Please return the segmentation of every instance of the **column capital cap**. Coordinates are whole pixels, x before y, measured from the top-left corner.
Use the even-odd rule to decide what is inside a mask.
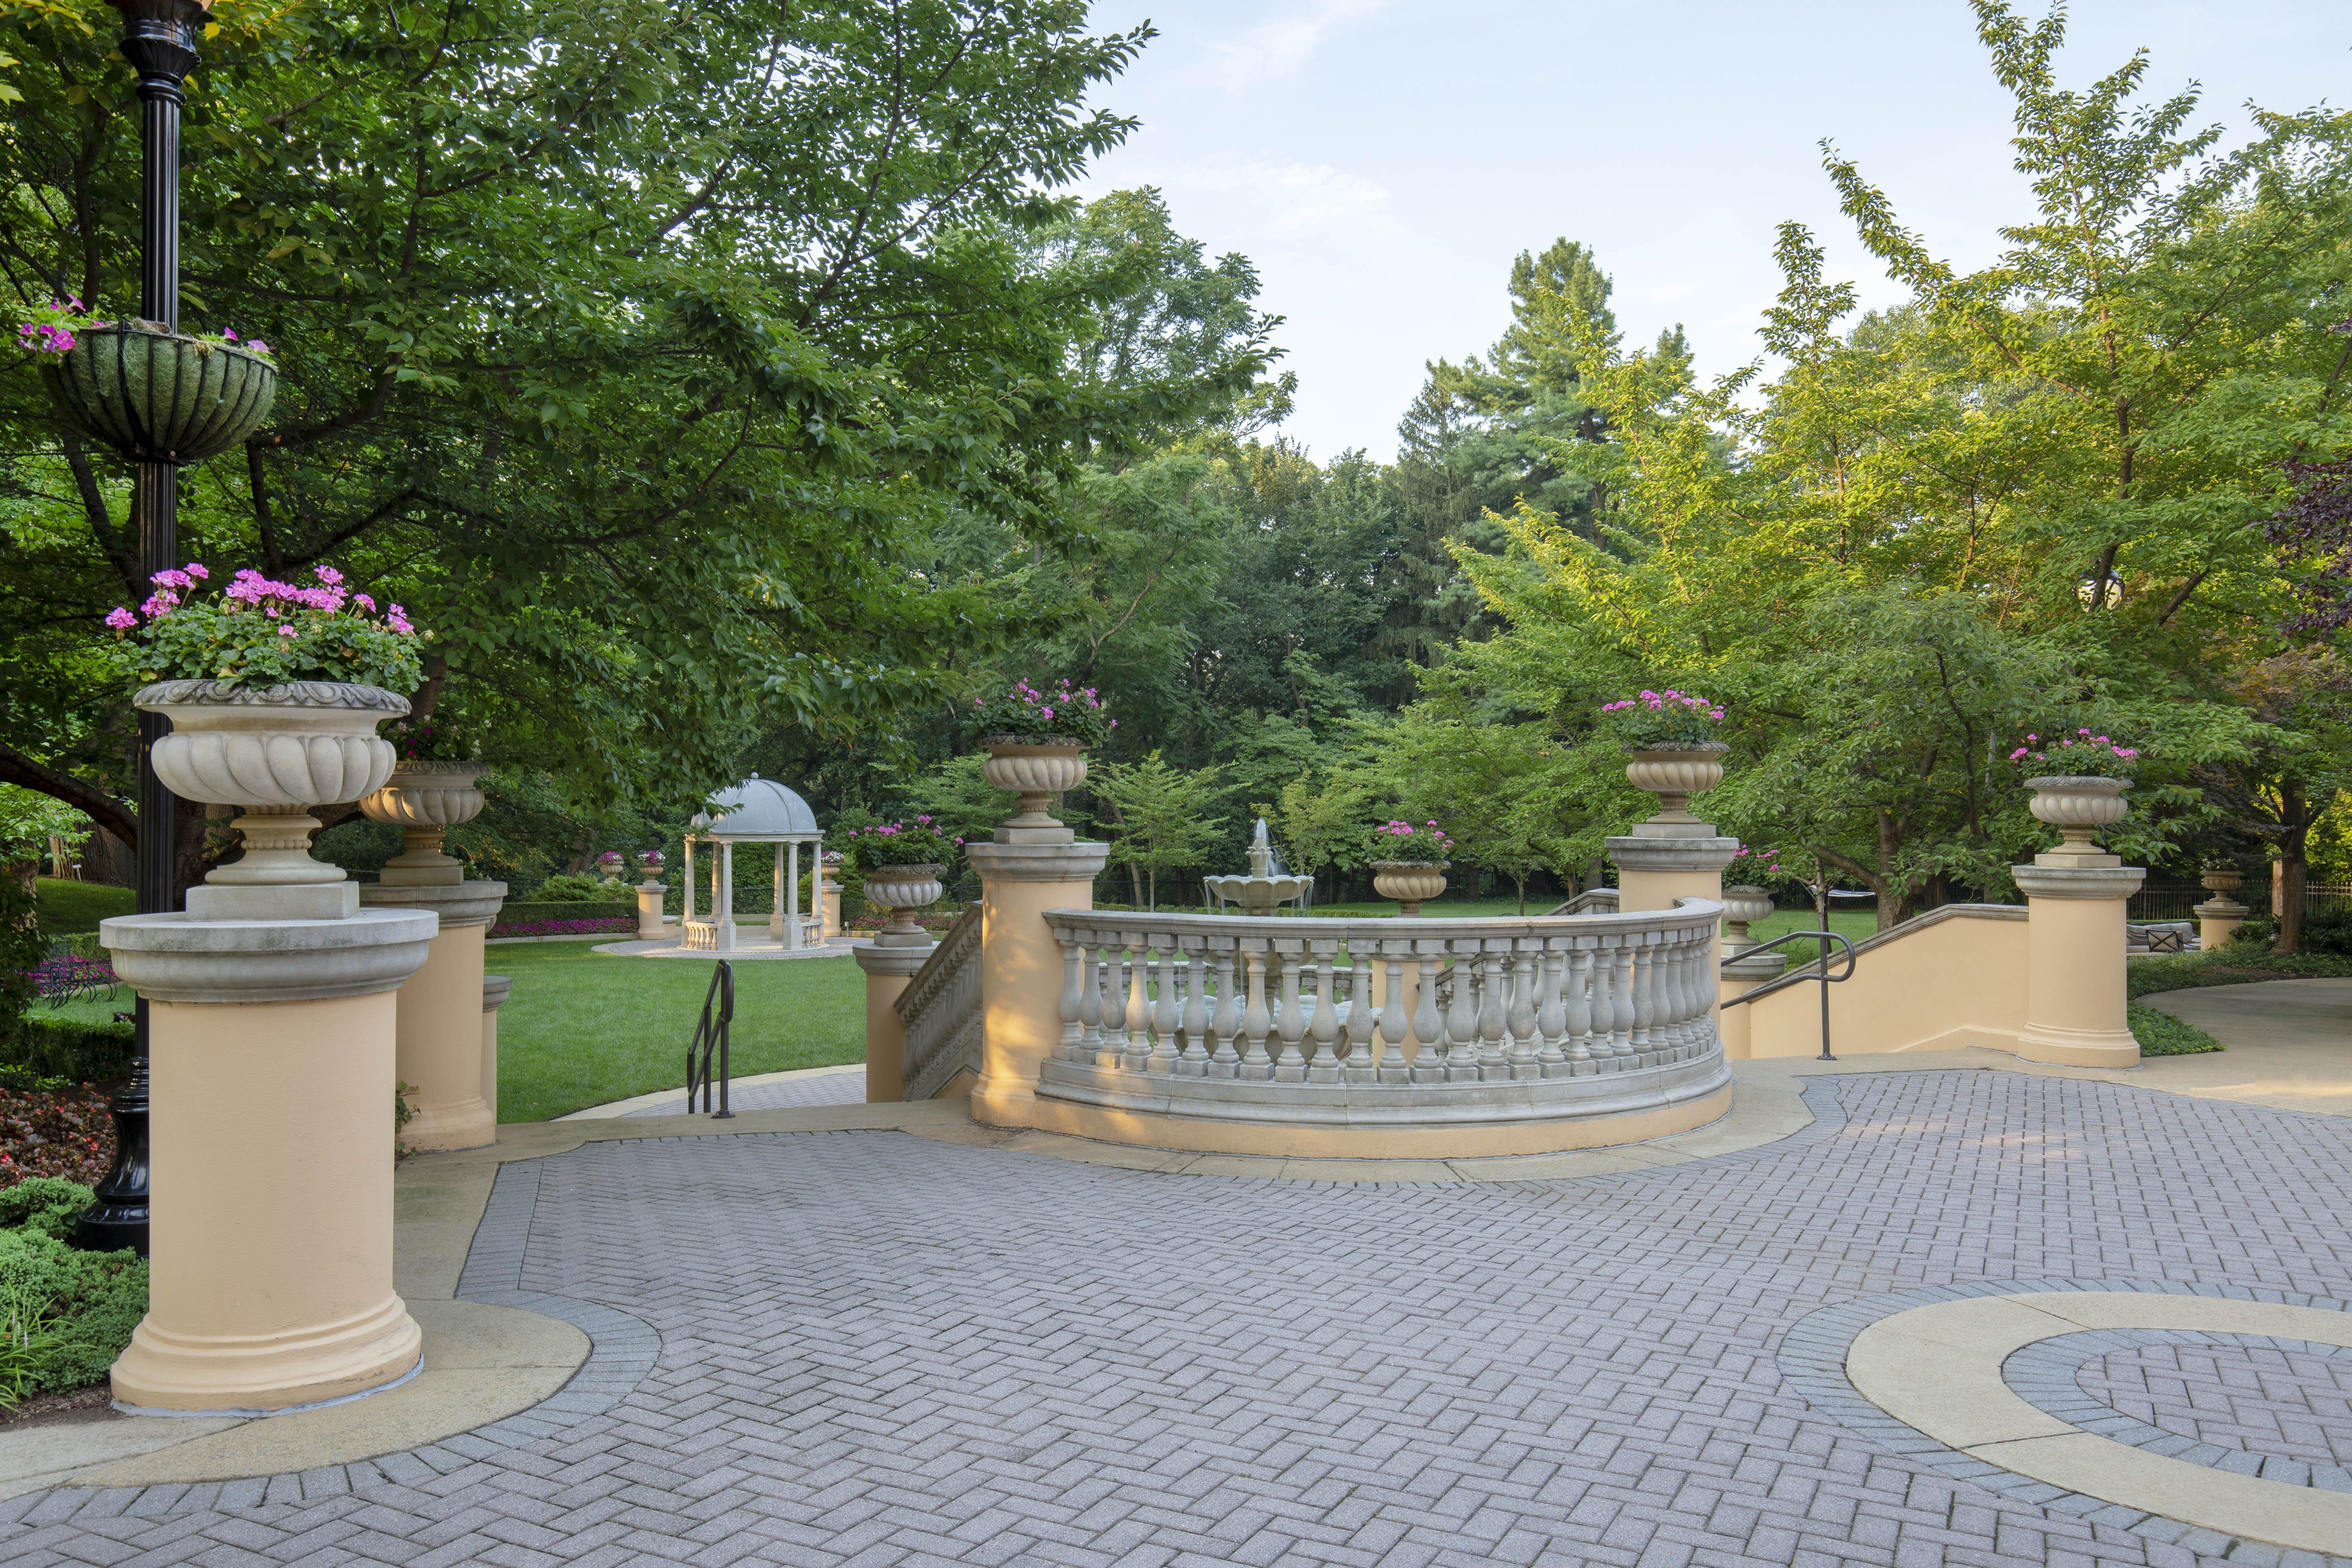
[[[2036,865],[2012,865],[2012,876],[2021,890],[2031,899],[2124,900],[2140,889],[2147,873],[2142,867],[2061,867]]]
[[[921,945],[894,946],[862,942],[851,944],[852,954],[861,970],[868,975],[910,977],[919,972],[937,950],[937,942]]]
[[[1735,858],[1741,841],[1732,837],[1665,837],[1640,836],[1622,836],[1607,837],[1603,842],[1612,860],[1622,871],[1668,872],[1720,871]]]
[[[362,908],[431,910],[439,916],[442,929],[493,924],[506,898],[509,885],[499,881],[468,881],[453,884],[427,885],[362,884],[359,890]]]
[[[1107,863],[1109,846],[1095,840],[1056,844],[1008,844],[976,842],[964,846],[966,856],[984,881],[1066,882],[1091,881]]]
[[[163,1002],[246,1004],[357,996],[395,990],[423,964],[440,921],[430,910],[364,909],[342,919],[280,921],[194,921],[180,913],[115,917],[101,921],[100,934],[119,975],[144,998]]]
[[[1720,973],[1727,977],[1751,980],[1759,984],[1776,978],[1786,969],[1790,961],[1789,953],[1780,950],[1764,952],[1744,950],[1738,954],[1726,956],[1720,966]]]
[[[509,996],[513,980],[509,976],[486,973],[483,978],[483,1012],[495,1013]]]

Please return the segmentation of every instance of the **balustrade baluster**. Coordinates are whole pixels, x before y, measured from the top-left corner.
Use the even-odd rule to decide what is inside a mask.
[[[1097,1056],[1097,1068],[1117,1068],[1123,1067],[1128,1040],[1127,1017],[1128,985],[1122,967],[1126,958],[1123,942],[1116,933],[1107,933],[1103,948],[1102,1041]]]
[[[1630,1047],[1637,1059],[1654,1050],[1653,1029],[1658,1016],[1659,982],[1656,946],[1646,942],[1633,949],[1634,973],[1633,994],[1635,1013]]]
[[[1482,942],[1479,960],[1480,987],[1478,1019],[1478,1075],[1482,1080],[1508,1079],[1510,1070],[1506,1051],[1506,1031],[1509,1006],[1507,961],[1492,940]]]
[[[1538,1033],[1538,973],[1535,940],[1520,939],[1514,941],[1512,996],[1509,1018],[1510,1045],[1509,1049],[1510,1075],[1514,1079],[1540,1078],[1541,1074],[1537,1059],[1540,1042]]]
[[[1339,1079],[1339,1062],[1334,1047],[1339,1035],[1336,993],[1338,940],[1318,938],[1309,942],[1315,958],[1318,979],[1315,1006],[1307,1021],[1309,1037],[1313,1043],[1306,1080],[1319,1083],[1337,1083]]]
[[[1697,1019],[1704,1016],[1705,1005],[1701,989],[1702,964],[1710,945],[1706,940],[1685,934],[1680,945],[1677,967],[1678,994],[1673,1046],[1677,1054],[1688,1051],[1697,1038]]]
[[[1147,951],[1139,932],[1129,935],[1126,951],[1127,973],[1130,989],[1125,1014],[1129,1024],[1124,1066],[1130,1071],[1143,1071],[1149,1068],[1150,1054],[1151,1004],[1149,990],[1149,970],[1145,955]]]
[[[1477,962],[1483,944],[1475,939],[1457,939],[1448,943],[1455,958],[1451,971],[1453,993],[1444,1025],[1446,1081],[1476,1081],[1479,1078],[1477,1064],[1478,1013],[1476,992]]]
[[[1262,945],[1258,951],[1244,952],[1247,969],[1248,1000],[1244,1026],[1246,1042],[1239,1076],[1245,1079],[1260,1080],[1273,1078],[1273,1064],[1268,1050],[1268,1037],[1273,1019],[1265,995],[1267,952]]]
[[[1103,1016],[1099,956],[1100,940],[1098,933],[1089,931],[1078,932],[1078,943],[1082,957],[1082,979],[1080,1010],[1083,1037],[1079,1053],[1075,1059],[1082,1063],[1097,1063],[1104,1047]]]
[[[1612,1063],[1633,1056],[1632,1039],[1635,1016],[1633,990],[1633,957],[1632,947],[1621,946],[1604,952],[1601,956],[1611,966],[1612,1020],[1609,1054]]]
[[[1305,1034],[1304,1010],[1299,993],[1300,960],[1295,942],[1285,939],[1276,942],[1280,967],[1280,1001],[1276,1024],[1280,1045],[1274,1077],[1279,1082],[1305,1082],[1306,1059],[1299,1047]]]
[[[1178,937],[1179,952],[1185,962],[1185,996],[1181,1024],[1183,1034],[1183,1047],[1178,1071],[1187,1077],[1206,1077],[1210,1056],[1207,1036],[1209,1013],[1206,998],[1207,967],[1200,936]]]
[[[1178,1033],[1182,1015],[1178,994],[1178,984],[1181,972],[1182,952],[1172,938],[1158,937],[1160,957],[1156,963],[1158,994],[1152,1015],[1154,1035],[1152,1049],[1148,1066],[1151,1072],[1174,1073],[1179,1055]]]
[[[1371,998],[1373,970],[1369,940],[1350,944],[1354,963],[1349,988],[1349,1005],[1345,1035],[1349,1042],[1344,1076],[1349,1083],[1369,1083],[1376,1080],[1372,1042],[1379,1023]]]
[[[1444,971],[1435,954],[1444,952],[1444,942],[1416,943],[1417,959],[1415,964],[1418,1001],[1412,1021],[1415,1052],[1411,1064],[1411,1080],[1416,1083],[1446,1081],[1444,1021],[1436,1001]]]
[[[1058,1004],[1058,1015],[1062,1025],[1055,1055],[1064,1061],[1081,1062],[1084,1033],[1080,1019],[1081,995],[1081,947],[1069,932],[1056,932],[1062,945],[1065,968],[1064,986]],[[956,1016],[964,1015],[962,974],[960,970],[955,989]],[[976,972],[977,963],[964,967]]]
[[[1210,1065],[1210,1077],[1230,1079],[1238,1077],[1241,1059],[1234,1041],[1241,1026],[1241,1005],[1234,981],[1236,943],[1230,938],[1221,938],[1216,949],[1217,998],[1211,1024],[1213,1038],[1213,1049]]]
[[[1578,946],[1567,952],[1563,1000],[1565,1043],[1563,1050],[1572,1074],[1577,1063],[1588,1063],[1593,1059],[1593,1034],[1596,1000],[1605,1006],[1605,993],[1596,997],[1594,953],[1591,949]]]
[[[1410,1081],[1410,1067],[1402,1047],[1410,1030],[1409,1006],[1418,987],[1407,977],[1417,973],[1417,965],[1398,956],[1391,941],[1381,940],[1378,942],[1385,988],[1379,1021],[1380,1052],[1377,1067],[1378,1081],[1386,1084],[1399,1084]]]

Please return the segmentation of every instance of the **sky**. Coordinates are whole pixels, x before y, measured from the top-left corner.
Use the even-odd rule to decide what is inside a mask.
[[[1354,447],[1387,459],[1428,360],[1483,353],[1507,323],[1510,260],[1562,236],[1587,243],[1615,283],[1613,304],[1629,345],[1683,324],[1705,375],[1733,370],[1761,352],[1754,331],[1780,284],[1770,257],[1777,225],[1796,218],[1826,242],[1831,278],[1854,280],[1865,306],[1896,303],[1904,293],[1856,244],[1821,166],[1822,139],[1835,142],[1937,255],[1969,268],[1999,254],[1999,226],[2029,214],[2027,183],[2011,166],[2011,99],[1992,76],[1966,0],[1108,0],[1090,14],[1097,31],[1152,23],[1161,35],[1094,101],[1142,121],[1126,145],[1098,163],[1080,195],[1151,184],[1164,192],[1177,226],[1217,255],[1238,250],[1261,270],[1261,307],[1287,318],[1277,337],[1300,385],[1286,434],[1320,459]],[[2149,98],[2202,84],[2200,122],[2245,128],[2244,103],[2285,110],[2352,100],[2352,4],[2270,0],[2187,4],[2076,0],[2059,68],[2063,85],[2083,88],[2147,47]]]

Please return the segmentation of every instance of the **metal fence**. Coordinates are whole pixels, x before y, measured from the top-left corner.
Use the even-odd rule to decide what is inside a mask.
[[[2197,920],[2193,907],[2212,896],[2197,884],[2190,883],[2146,884],[2128,900],[2126,920],[2135,922],[2173,922]]]

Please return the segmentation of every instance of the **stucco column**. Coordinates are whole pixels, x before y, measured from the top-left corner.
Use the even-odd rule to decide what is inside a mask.
[[[640,884],[637,889],[637,941],[661,941],[666,939],[667,933],[664,922],[664,904],[667,886],[648,880]]]
[[[823,934],[829,939],[842,934],[843,929],[841,911],[843,890],[839,884],[824,879],[826,876],[820,862],[819,899],[823,921]]]
[[[1721,960],[1718,972],[1717,996],[1717,1030],[1727,1059],[1748,1059],[1751,1054],[1752,1023],[1748,1006],[1724,1007],[1720,1005],[1781,976],[1790,962],[1785,951],[1757,953],[1744,952]]]
[[[481,1094],[495,1124],[498,1111],[498,1012],[510,994],[512,982],[509,976],[485,974],[483,978],[482,1013],[480,1026],[482,1079]]]
[[[111,1371],[114,1400],[134,1410],[233,1415],[278,1411],[362,1394],[404,1380],[419,1366],[422,1335],[393,1288],[395,992],[425,961],[438,922],[431,911],[368,908],[339,919],[197,921],[181,913],[121,917],[100,923],[117,973],[151,1004],[152,1268],[148,1311]]]
[[[416,1087],[415,1113],[403,1135],[411,1147],[421,1152],[468,1149],[496,1142],[495,1099],[483,1094],[482,1020],[485,940],[508,891],[504,883],[478,881],[439,886],[362,887],[361,896],[364,908],[433,910],[439,917],[439,933],[433,939],[429,957],[399,991],[397,1072],[401,1080]]]
[[[1620,911],[1627,913],[1673,910],[1680,899],[1698,897],[1719,904],[1723,899],[1722,873],[1740,847],[1737,837],[1717,836],[1711,824],[1654,819],[1637,825],[1631,835],[1609,837],[1603,842],[1619,872]],[[1723,965],[1721,923],[1718,920],[1711,948],[1709,972],[1717,975],[1719,990]],[[1715,1013],[1721,1026],[1719,1000]]]
[[[871,942],[854,943],[852,952],[866,978],[866,1102],[892,1103],[903,1100],[907,1032],[894,1005],[929,957],[938,944],[893,946]]]
[[[2050,852],[2038,855],[2033,864],[2012,867],[2013,878],[2027,898],[2029,928],[2025,1026],[2019,1035],[2018,1055],[2028,1061],[2082,1067],[2130,1068],[2139,1063],[2139,1046],[2128,1028],[2125,923],[2127,900],[2144,881],[2145,868],[2124,867],[2115,855]]]
[[[1042,914],[1049,909],[1092,909],[1094,878],[1106,863],[1109,846],[1097,842],[968,843],[965,852],[982,880],[982,986],[983,1018],[981,1069],[970,1100],[974,1121],[998,1126],[1031,1126],[1034,1090],[1042,1062],[1060,1037],[1059,1000],[1065,975],[1060,945]]]
[[[725,841],[720,844],[718,866],[718,884],[715,891],[713,914],[716,927],[716,951],[733,952],[737,946],[737,928],[734,915],[733,841]]]

